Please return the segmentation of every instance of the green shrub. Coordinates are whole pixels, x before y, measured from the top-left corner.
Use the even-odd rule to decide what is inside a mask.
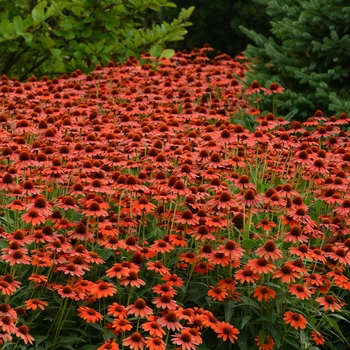
[[[350,68],[350,38],[349,34],[350,22],[350,8],[348,0],[314,0],[310,1],[278,0],[256,0],[257,3],[267,7],[267,13],[271,19],[273,37],[268,37],[246,28],[241,28],[246,35],[255,42],[255,46],[249,45],[245,52],[254,63],[251,72],[247,74],[247,82],[248,86],[254,79],[267,87],[273,82],[277,82],[285,88],[278,111],[286,114],[295,109],[299,110],[298,114],[301,119],[312,115],[319,108],[325,113],[331,114],[350,111],[350,82],[349,78]]]
[[[138,56],[141,52],[150,51],[154,55],[159,57],[166,43],[170,41],[182,40],[187,31],[186,27],[192,24],[187,21],[194,8],[182,9],[178,18],[169,23],[156,24],[155,20],[150,26],[147,20],[151,13],[157,14],[164,7],[175,7],[174,3],[163,0],[54,0],[39,1],[19,0],[14,1],[0,0],[0,74],[13,75],[22,80],[33,74],[42,75],[68,73],[78,68],[85,72],[93,69],[97,63],[106,64],[109,60],[122,61],[132,55]],[[169,49],[164,55],[169,56],[173,53]]]

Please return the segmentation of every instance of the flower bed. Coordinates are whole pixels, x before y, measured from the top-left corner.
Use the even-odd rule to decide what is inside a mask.
[[[256,84],[245,91],[236,77],[243,77],[248,65],[244,57],[216,56],[214,60],[206,58],[205,48],[186,54],[177,53],[172,59],[155,61],[145,54],[143,65],[132,57],[123,65],[110,63],[106,68],[98,67],[86,77],[79,71],[50,80],[32,78],[25,84],[3,76],[1,80],[1,189],[0,340],[6,349],[183,349],[316,349],[325,342],[330,349],[338,341],[346,341],[340,321],[346,321],[346,301],[350,287],[346,269],[350,261],[349,215],[350,211],[348,117],[344,114],[327,118],[319,110],[306,123],[292,122],[251,107],[246,99],[263,97],[266,91]],[[277,86],[268,93],[282,93],[282,89]]]

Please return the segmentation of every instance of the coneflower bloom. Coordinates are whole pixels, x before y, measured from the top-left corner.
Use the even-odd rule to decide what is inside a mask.
[[[297,297],[298,299],[305,300],[309,299],[311,296],[311,291],[305,286],[301,284],[293,284],[288,287],[288,291],[293,295]]]
[[[16,318],[11,316],[11,315],[6,314],[4,315],[0,314],[0,326],[2,330],[2,332],[5,332],[9,334],[14,333],[15,333],[17,329],[14,322],[16,321]]]
[[[179,321],[178,322],[178,317],[176,312],[174,311],[169,311],[165,316],[161,317],[156,320],[161,326],[173,331],[178,330],[179,330],[183,327]]]
[[[7,262],[12,266],[16,264],[23,264],[27,265],[31,263],[31,258],[24,253],[22,249],[17,249],[8,254],[4,254],[0,256],[0,259],[5,261]]]
[[[219,287],[210,286],[210,290],[208,292],[208,296],[209,296],[215,301],[223,302],[226,298],[228,296],[228,292],[223,288]]]
[[[34,337],[29,334],[29,329],[26,325],[22,325],[18,327],[15,333],[15,335],[23,340],[25,344],[29,344],[27,343],[33,344],[34,340]]]
[[[216,334],[217,332],[217,337],[222,338],[223,342],[228,340],[232,343],[234,343],[238,338],[238,334],[240,333],[237,328],[230,324],[222,321],[223,322],[217,322],[213,329]]]
[[[305,235],[304,235],[302,230],[299,225],[295,225],[291,227],[290,231],[285,233],[284,236],[284,241],[286,242],[290,242],[294,243],[298,242],[300,243],[304,243],[308,241],[308,237]]]
[[[157,240],[156,240],[154,244],[150,247],[151,249],[158,253],[162,253],[163,254],[171,251],[175,249],[175,247],[171,244],[161,239]]]
[[[271,299],[275,298],[276,292],[270,288],[269,288],[265,286],[258,286],[258,287],[254,289],[254,297],[255,297],[259,300],[257,301],[261,301],[264,299],[265,302],[267,302],[270,297]]]
[[[153,337],[163,338],[166,333],[163,329],[159,322],[156,321],[158,320],[150,320],[141,324],[141,326],[143,330],[147,332]]]
[[[235,272],[235,279],[241,282],[242,283],[248,282],[249,283],[254,283],[255,281],[260,279],[260,278],[259,274],[255,273],[251,270],[249,266],[245,266],[244,268],[239,270]]]
[[[269,335],[265,335],[265,337],[262,342],[259,335],[255,339],[256,343],[258,347],[258,350],[272,350],[274,346],[275,343],[273,339],[271,339]]]
[[[121,279],[120,284],[124,286],[130,285],[132,287],[140,288],[141,286],[146,284],[146,282],[142,280],[138,277],[138,273],[134,271],[130,271],[128,276],[125,277]]]
[[[292,312],[293,311],[286,311],[284,314],[283,320],[284,320],[286,324],[292,326],[296,330],[301,329],[305,329],[308,322],[307,321],[301,314]]]
[[[280,278],[282,283],[286,283],[295,282],[295,279],[300,277],[299,273],[294,270],[293,265],[289,263],[286,263],[280,267],[273,275],[273,278]]]
[[[153,310],[149,307],[147,305],[144,299],[140,298],[138,298],[135,302],[134,304],[129,305],[126,307],[129,315],[133,315],[137,317],[147,317],[153,313]]]
[[[194,350],[196,349],[198,344],[194,338],[189,331],[181,331],[181,333],[172,335],[172,342],[173,344],[181,346],[181,349],[184,350]]]
[[[234,259],[240,259],[243,255],[244,251],[241,247],[239,243],[238,243],[233,240],[228,240],[225,244],[221,245],[217,248],[217,252],[222,253],[226,256],[233,260]]]
[[[274,260],[276,260],[282,258],[283,254],[282,251],[277,248],[275,243],[271,240],[270,240],[266,242],[263,247],[258,248],[255,252],[255,253],[258,257],[262,257],[268,260],[269,259],[273,261]]]
[[[119,346],[116,342],[114,338],[113,340],[108,340],[98,348],[96,349],[99,350],[119,350]]]
[[[106,276],[110,278],[117,277],[115,278],[120,279],[124,277],[127,277],[129,274],[130,269],[124,266],[120,263],[115,263],[111,268],[106,271]]]
[[[135,350],[143,350],[146,343],[142,336],[139,332],[134,332],[132,335],[126,338],[122,341],[123,346],[128,346],[130,349]]]
[[[37,299],[33,299],[25,301],[26,309],[29,310],[36,310],[38,308],[42,310],[44,310],[47,305],[48,307],[48,303],[44,301]]]
[[[260,275],[263,274],[268,274],[269,272],[273,272],[276,266],[264,258],[256,258],[248,261],[247,265],[251,270],[254,273],[256,273]]]
[[[158,308],[166,309],[170,310],[174,310],[177,308],[177,304],[176,301],[172,300],[172,299],[169,295],[165,294],[162,295],[162,296],[154,298],[152,302]]]
[[[101,281],[97,281],[91,288],[91,294],[95,296],[97,299],[110,296],[113,296],[117,291],[117,290],[112,283]]]
[[[117,318],[113,320],[112,327],[116,330],[114,331],[120,332],[124,332],[129,331],[133,328],[132,324],[129,320],[121,318]]]
[[[156,286],[152,287],[153,292],[162,295],[167,295],[171,297],[172,298],[177,294],[176,290],[173,287],[173,286],[167,283],[163,284],[157,284]]]
[[[158,273],[163,276],[169,273],[170,271],[170,269],[166,267],[159,261],[154,261],[156,262],[150,261],[149,260],[146,264],[148,270],[153,271],[154,271],[157,273]]]
[[[148,349],[153,350],[164,350],[166,349],[166,345],[164,341],[161,338],[157,337],[146,337],[145,343]]]
[[[111,315],[116,318],[122,319],[127,318],[128,314],[128,311],[126,307],[117,303],[117,302],[112,303],[114,304],[109,305],[107,311],[108,315]]]
[[[37,209],[31,209],[26,213],[21,216],[21,220],[28,224],[30,224],[34,226],[45,223],[46,219],[45,216],[40,213],[39,212]]]
[[[341,308],[343,303],[338,302],[335,297],[331,296],[333,295],[329,295],[325,297],[319,297],[315,299],[321,306],[323,306],[325,311],[330,310],[333,312],[336,310],[340,311]]]
[[[320,333],[316,331],[312,331],[311,333],[313,340],[314,341],[316,345],[323,345],[325,343],[325,339],[323,337]]]
[[[78,313],[78,316],[83,319],[88,323],[95,323],[103,319],[103,318],[102,314],[101,314],[92,308],[85,306],[81,306],[77,309]]]

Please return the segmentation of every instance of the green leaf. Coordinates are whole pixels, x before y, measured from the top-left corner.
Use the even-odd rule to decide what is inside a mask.
[[[242,330],[249,321],[251,317],[247,315],[243,317],[241,324],[241,328]]]
[[[16,41],[12,41],[8,42],[8,47],[10,52],[14,52],[18,50],[18,42]]]
[[[227,300],[229,301],[226,301],[224,305],[225,305],[224,310],[225,318],[225,322],[229,323],[232,317],[234,310],[234,302],[231,300]]]
[[[162,57],[166,58],[170,58],[173,57],[174,53],[175,55],[175,51],[172,49],[167,49],[163,50],[160,56],[162,59]]]
[[[82,37],[87,38],[88,38],[92,35],[93,31],[91,27],[85,27],[82,32]]]
[[[44,21],[45,17],[44,9],[41,5],[40,3],[32,10],[31,14],[34,22],[40,23],[40,22]]]
[[[62,51],[59,49],[51,48],[53,49],[50,49],[51,54],[54,56],[58,56],[60,55]]]
[[[151,56],[156,57],[154,58],[158,58],[160,55],[162,51],[162,49],[161,45],[157,44],[151,47],[149,53],[150,51]]]
[[[33,35],[30,33],[22,33],[21,35],[27,42],[31,42],[33,38]]]

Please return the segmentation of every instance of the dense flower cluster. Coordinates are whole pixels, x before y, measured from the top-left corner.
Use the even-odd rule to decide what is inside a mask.
[[[345,114],[326,118],[319,110],[305,123],[289,122],[270,113],[263,115],[249,105],[243,98],[264,89],[257,83],[244,93],[237,77],[244,77],[247,61],[220,54],[211,61],[205,56],[205,48],[188,54],[179,53],[169,60],[161,59],[154,64],[152,57],[145,55],[143,65],[132,57],[123,65],[111,63],[105,68],[98,67],[86,77],[79,71],[58,78],[38,80],[34,77],[24,84],[3,75],[0,90],[1,159],[0,194],[1,203],[0,260],[0,341],[9,343],[18,339],[33,344],[33,335],[46,335],[54,347],[59,345],[61,336],[75,348],[82,342],[88,342],[101,350],[122,348],[164,350],[169,343],[184,350],[194,350],[204,342],[207,348],[216,348],[221,341],[234,343],[249,326],[254,337],[246,342],[261,349],[272,349],[293,340],[293,331],[305,330],[316,345],[324,344],[327,333],[327,313],[342,310],[345,304],[339,295],[350,290],[346,269],[350,262],[349,212],[350,208],[349,176],[350,162],[349,134],[345,129],[350,120]],[[242,113],[246,118],[255,116],[255,126],[250,130],[237,120]],[[68,321],[71,329],[81,329],[80,340],[63,325]],[[41,320],[50,320],[48,325],[32,314],[41,313]],[[274,85],[271,94],[284,89]],[[91,331],[85,333],[85,322]]]

